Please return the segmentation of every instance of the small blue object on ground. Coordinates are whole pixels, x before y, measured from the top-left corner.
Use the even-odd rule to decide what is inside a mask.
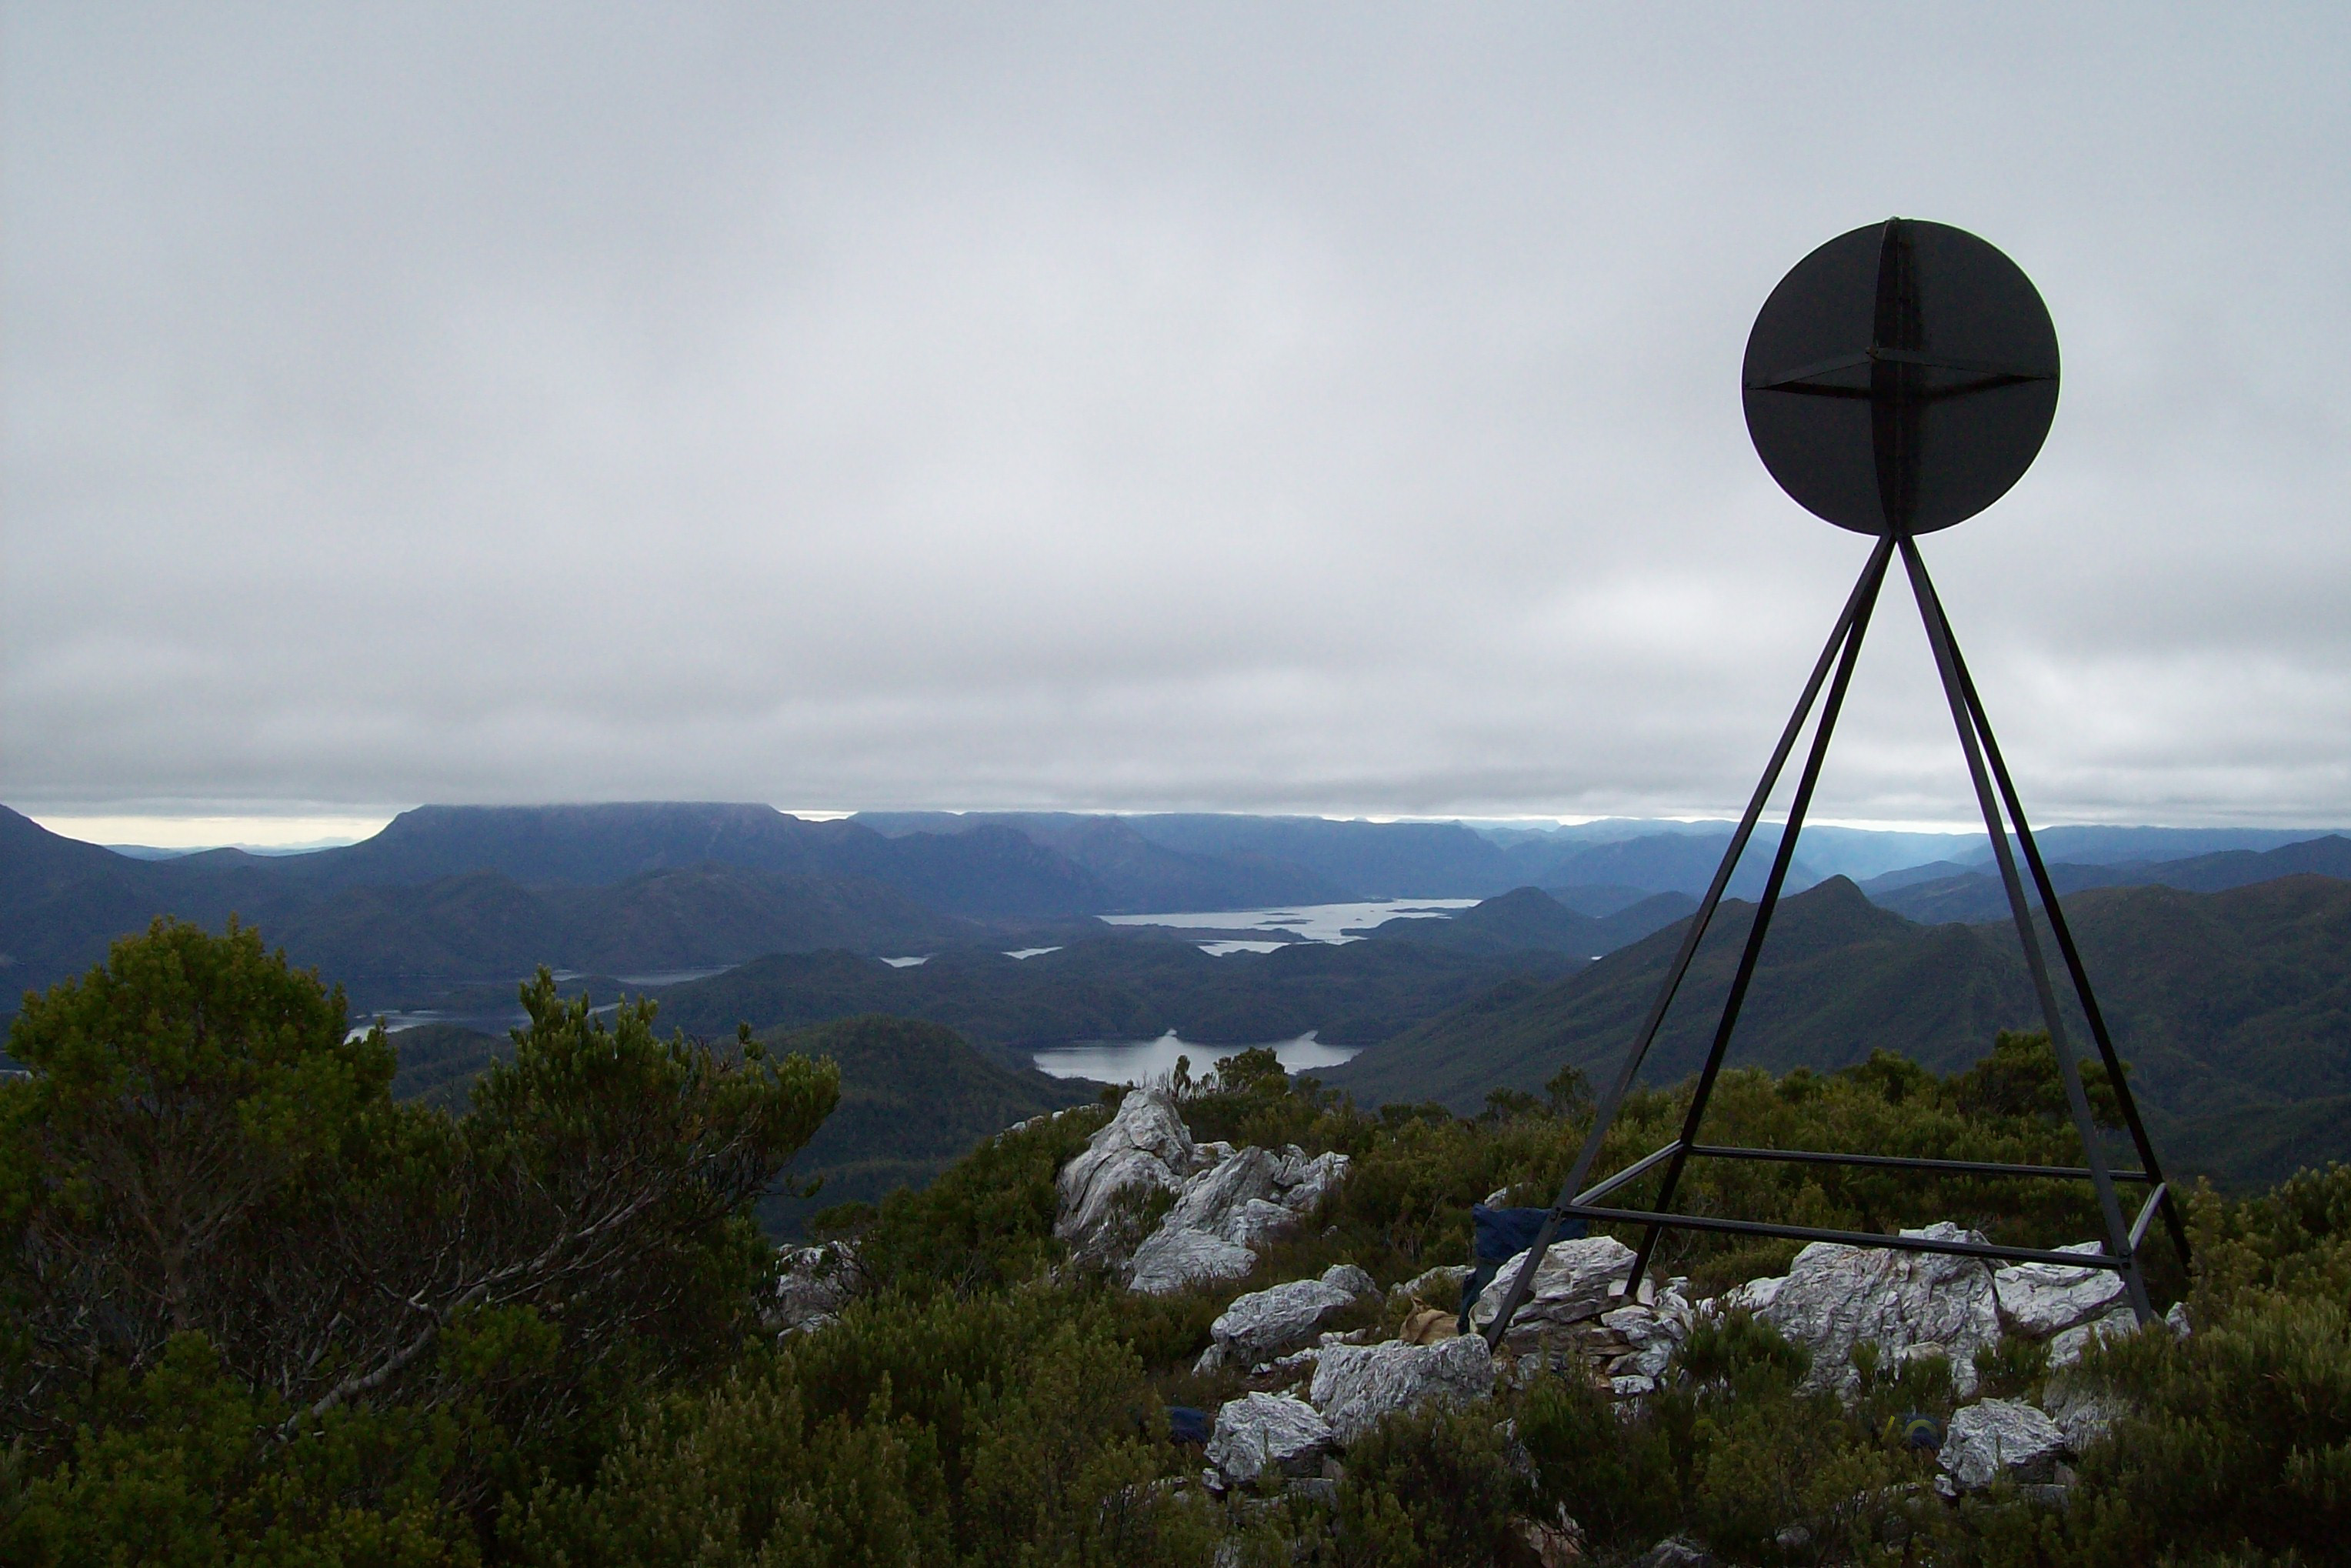
[[[1934,1418],[1922,1413],[1911,1412],[1898,1418],[1898,1437],[1903,1446],[1910,1449],[1929,1452],[1938,1452],[1944,1441],[1943,1428]]]

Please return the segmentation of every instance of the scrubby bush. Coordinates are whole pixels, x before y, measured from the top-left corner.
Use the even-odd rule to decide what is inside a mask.
[[[1207,1551],[1211,1522],[1206,1507],[1164,1485],[1181,1463],[1139,1359],[1105,1330],[1098,1313],[1070,1313],[1048,1293],[1020,1292],[856,1303],[828,1330],[755,1358],[717,1389],[666,1399],[608,1457],[593,1479],[570,1488],[547,1484],[509,1511],[501,1538],[521,1561],[547,1565],[921,1563],[1155,1563],[1198,1562]]]
[[[0,1558],[30,1563],[155,1554],[143,1542],[167,1521],[197,1562],[380,1533],[397,1560],[416,1559],[424,1534],[451,1525],[450,1552],[471,1552],[472,1526],[535,1471],[590,1467],[643,1390],[717,1374],[738,1354],[772,1265],[748,1209],[832,1107],[838,1082],[829,1064],[720,1055],[653,1032],[651,1005],[623,1006],[609,1024],[540,975],[522,991],[531,1025],[478,1084],[465,1117],[389,1100],[392,1054],[380,1030],[349,1037],[343,999],[233,923],[225,936],[161,920],[87,977],[27,999],[7,1045],[33,1071],[0,1088],[0,1416],[14,1439],[0,1483]]]

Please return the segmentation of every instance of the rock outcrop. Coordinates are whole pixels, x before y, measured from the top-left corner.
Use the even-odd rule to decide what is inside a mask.
[[[1206,1448],[1206,1458],[1232,1485],[1251,1486],[1269,1469],[1297,1477],[1316,1469],[1334,1443],[1333,1428],[1313,1406],[1291,1396],[1253,1392],[1224,1405],[1217,1413],[1214,1432]]]
[[[1196,1147],[1170,1095],[1161,1089],[1137,1089],[1126,1094],[1113,1118],[1090,1138],[1087,1148],[1064,1165],[1057,1179],[1059,1203],[1054,1232],[1081,1260],[1102,1261],[1122,1255],[1134,1239],[1129,1232],[1135,1214],[1154,1194],[1180,1192],[1194,1171]]]
[[[2047,1415],[2029,1404],[2003,1399],[1988,1399],[1959,1408],[1951,1417],[1937,1461],[1960,1492],[1981,1491],[2003,1477],[2021,1484],[2047,1484],[2054,1479],[2057,1463],[2068,1446],[2064,1435]]]
[[[2123,1301],[2126,1290],[2121,1276],[2113,1270],[2028,1262],[1995,1270],[1992,1280],[2000,1323],[2004,1331],[2034,1340],[2046,1339],[2103,1316]],[[2093,1241],[2061,1247],[2058,1251],[2095,1255],[2104,1252],[2104,1244]]]
[[[2094,1340],[2134,1333],[2138,1326],[2136,1315],[2128,1306],[2117,1306],[2095,1320],[2067,1328],[2049,1340],[2048,1364],[2053,1371],[2074,1365]]]
[[[1308,1398],[1330,1425],[1340,1445],[1352,1443],[1383,1417],[1435,1399],[1458,1405],[1491,1396],[1494,1370],[1482,1339],[1463,1336],[1424,1346],[1391,1342],[1366,1345],[1333,1345],[1324,1349],[1317,1360]]]
[[[1289,1282],[1236,1298],[1211,1326],[1214,1359],[1202,1362],[1202,1371],[1214,1364],[1247,1368],[1313,1343],[1328,1318],[1361,1301],[1379,1299],[1377,1285],[1366,1272],[1349,1263],[1330,1268],[1320,1279]]]
[[[1291,1229],[1344,1178],[1349,1160],[1336,1152],[1311,1157],[1293,1145],[1278,1151],[1213,1142],[1196,1145],[1170,1093],[1158,1088],[1130,1091],[1115,1115],[1062,1170],[1058,1179],[1059,1207],[1054,1230],[1080,1260],[1119,1268],[1130,1290],[1155,1294],[1246,1276],[1265,1244]],[[1162,1193],[1175,1195],[1174,1206],[1146,1236],[1139,1222],[1148,1205]]]
[[[1722,1310],[1744,1308],[1813,1354],[1805,1386],[1849,1392],[1858,1381],[1851,1361],[1855,1345],[1873,1342],[1889,1362],[1933,1354],[1949,1357],[1956,1390],[1964,1397],[1975,1389],[1974,1353],[1999,1339],[2001,1325],[1991,1271],[1978,1260],[1944,1254],[1896,1251],[1820,1242],[1802,1249],[1787,1275],[1753,1281],[1717,1298]],[[1902,1235],[1980,1240],[1980,1236],[1945,1222]]]
[[[1531,1344],[1545,1329],[1563,1327],[1594,1318],[1622,1302],[1621,1297],[1612,1297],[1612,1289],[1622,1285],[1635,1257],[1632,1249],[1605,1234],[1555,1242],[1544,1252],[1529,1295],[1513,1316],[1506,1345]],[[1523,1266],[1527,1254],[1520,1251],[1504,1263],[1471,1306],[1470,1327],[1481,1333],[1490,1327],[1510,1287]]]
[[[1250,1146],[1228,1154],[1186,1181],[1173,1209],[1134,1251],[1128,1275],[1129,1289],[1150,1294],[1168,1293],[1191,1284],[1241,1278],[1253,1267],[1257,1251],[1290,1231],[1345,1175],[1347,1157],[1334,1152],[1310,1159],[1293,1146],[1278,1153]]]
[[[863,1285],[852,1244],[842,1240],[782,1250],[778,1256],[778,1270],[772,1295],[764,1315],[772,1330],[780,1334],[811,1332],[831,1323]]]
[[[1677,1349],[1687,1341],[1696,1314],[1676,1286],[1655,1291],[1646,1281],[1628,1297],[1622,1292],[1635,1253],[1612,1237],[1597,1236],[1556,1242],[1545,1251],[1528,1298],[1514,1315],[1502,1348],[1528,1370],[1530,1358],[1553,1370],[1563,1370],[1578,1359],[1619,1398],[1652,1393]],[[1481,1333],[1489,1328],[1527,1254],[1521,1252],[1506,1262],[1471,1307],[1471,1327]]]

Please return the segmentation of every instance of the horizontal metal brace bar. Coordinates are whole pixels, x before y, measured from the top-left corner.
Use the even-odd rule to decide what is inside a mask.
[[[1681,1145],[1678,1139],[1662,1147],[1579,1195],[1574,1200],[1578,1204],[1593,1203],[1633,1181],[1672,1155]]]
[[[2158,1183],[2152,1189],[2134,1222],[2129,1234],[2129,1244],[2134,1253],[2142,1246],[2150,1224],[2168,1197],[2168,1183]]]
[[[1994,378],[2007,384],[2057,379],[2054,371],[1989,361],[1948,358],[1917,351],[1875,348],[1814,361],[1747,382],[1748,390],[1793,390],[1814,376],[1857,369],[1879,362],[1968,373]]]
[[[1696,1215],[1683,1215],[1573,1204],[1562,1207],[1562,1215],[1592,1220],[1657,1226],[1661,1228],[1692,1230],[1833,1243],[1873,1249],[1973,1257],[2007,1261],[2050,1263],[2067,1267],[2101,1269],[2118,1272],[2130,1267],[2127,1258],[1915,1237],[1779,1225]]]
[[[1689,1153],[1698,1156],[1798,1163],[1828,1164],[1945,1173],[2089,1180],[2093,1173],[2086,1167],[2025,1165],[1828,1152],[1764,1149],[1732,1146],[1693,1145]],[[2116,1170],[2111,1174],[2116,1181],[2147,1181],[2147,1172]]]

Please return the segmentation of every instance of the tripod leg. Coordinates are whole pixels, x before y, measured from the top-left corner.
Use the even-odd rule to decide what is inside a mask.
[[[1976,726],[1959,679],[1955,643],[1914,540],[1905,536],[1899,545],[1945,690],[2043,1016],[2109,1237],[2111,1256],[2130,1260],[2124,1272],[2135,1313],[2143,1324],[2154,1316],[2132,1249],[2074,1051],[2057,1001],[1996,799],[1981,756]]]
[[[1859,653],[1876,596],[1874,582],[1857,614],[1828,693],[1773,862],[1762,892],[1708,1056],[1699,1075],[1675,1151],[1667,1163],[1654,1211],[1669,1212],[1691,1148],[1696,1139],[1762,948]],[[1637,1285],[1661,1238],[1661,1228],[1651,1224],[1636,1254],[1627,1279]]]
[[[2046,866],[2026,819],[2018,794],[1959,649],[1953,639],[1949,645],[1961,688],[2016,836],[2102,1061],[2106,1069],[2151,1190],[2162,1186],[2161,1210],[2171,1239],[2183,1267],[2190,1263],[2190,1249],[2179,1205],[2167,1186],[2150,1138],[2146,1130],[2120,1061]],[[1935,614],[1949,625],[1938,595]]]
[[[1593,1124],[1554,1203],[1487,1333],[1490,1348],[1499,1346],[1511,1319],[1530,1291],[1536,1270],[1557,1232],[1561,1208],[1583,1190],[1602,1149],[1607,1133],[1648,1051],[1820,692],[1865,603],[1873,602],[1891,559],[1892,539],[1881,538],[1863,569],[1816,663],[1698,910],[1691,917],[1679,947],[1642,1027],[1612,1082],[1595,1106]]]

